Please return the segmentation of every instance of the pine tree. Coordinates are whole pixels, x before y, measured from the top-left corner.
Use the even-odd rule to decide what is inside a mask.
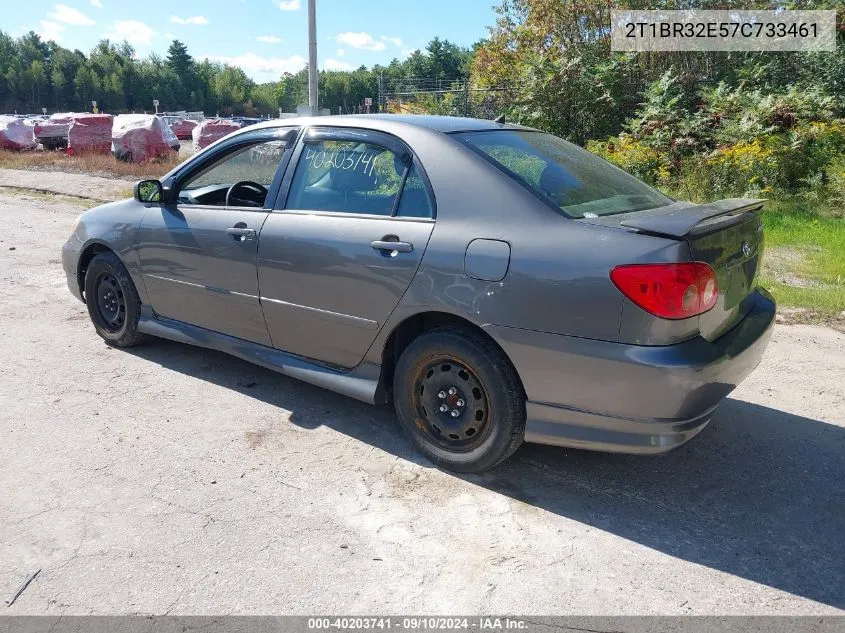
[[[192,78],[194,69],[194,60],[188,53],[187,46],[178,40],[173,40],[167,52],[167,64],[177,75],[181,80],[185,81]]]

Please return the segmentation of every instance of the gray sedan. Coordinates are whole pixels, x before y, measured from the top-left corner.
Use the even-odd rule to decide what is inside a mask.
[[[132,347],[150,335],[220,350],[304,381],[374,404],[393,402],[400,424],[423,454],[441,467],[464,472],[484,471],[509,457],[523,441],[616,452],[659,453],[679,446],[703,430],[718,404],[759,364],[776,315],[774,301],[757,283],[763,247],[760,200],[735,199],[704,205],[676,202],[581,148],[531,128],[466,118],[371,115],[272,121],[232,134],[192,157],[161,179],[137,183],[134,199],[97,207],[82,214],[62,253],[70,291],[87,304],[96,332],[112,346]]]

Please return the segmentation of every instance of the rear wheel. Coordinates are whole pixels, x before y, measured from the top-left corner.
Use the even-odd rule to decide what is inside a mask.
[[[425,333],[413,341],[402,354],[394,374],[394,398],[396,411],[401,425],[424,455],[439,466],[459,472],[481,472],[494,466],[510,456],[523,441],[525,425],[525,399],[521,385],[511,365],[498,347],[484,336],[465,329],[449,327]]]
[[[85,278],[85,296],[89,315],[97,333],[109,344],[118,347],[130,347],[142,342],[145,337],[137,328],[140,316],[141,304],[137,291],[127,270],[118,257],[113,252],[105,252],[97,255],[89,262]]]

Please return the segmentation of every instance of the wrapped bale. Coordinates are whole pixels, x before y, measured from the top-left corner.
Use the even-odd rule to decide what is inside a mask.
[[[34,149],[37,145],[34,134],[34,127],[28,124],[22,119],[11,116],[0,116],[0,148],[4,149],[19,150]]]
[[[171,128],[178,139],[192,139],[192,131],[197,126],[197,122],[187,119],[182,119],[175,122],[171,125]]]
[[[66,152],[69,155],[75,155],[95,153],[100,154],[108,154],[111,150],[111,143],[113,116],[106,114],[73,114],[71,123],[68,132],[68,144]]]
[[[163,133],[165,140],[169,145],[172,149],[178,152],[181,146],[178,138],[170,126],[162,119]]]
[[[132,114],[128,115],[118,115],[114,120],[111,139],[111,150],[115,157],[121,160],[132,162],[140,162],[166,156],[174,151],[178,151],[179,143],[171,129],[161,118],[151,115]]]
[[[193,147],[194,151],[197,152],[223,137],[241,128],[240,122],[222,119],[206,119],[198,124],[192,131]]]
[[[34,132],[37,142],[41,143],[44,148],[49,149],[66,148],[67,142],[68,131],[74,115],[71,113],[58,113],[51,115],[47,120],[37,121],[34,127]]]

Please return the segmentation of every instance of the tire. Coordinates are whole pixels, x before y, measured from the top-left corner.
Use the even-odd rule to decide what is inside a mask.
[[[141,311],[141,301],[130,275],[121,261],[113,252],[105,252],[96,255],[89,263],[85,278],[85,297],[90,318],[99,336],[112,346],[126,348],[139,344],[147,337],[137,329]]]
[[[490,340],[481,334],[457,327],[444,327],[422,334],[404,350],[394,371],[394,406],[401,426],[422,453],[435,464],[445,469],[465,473],[478,473],[489,469],[508,458],[523,443],[526,417],[524,392],[517,375],[504,353]]]

